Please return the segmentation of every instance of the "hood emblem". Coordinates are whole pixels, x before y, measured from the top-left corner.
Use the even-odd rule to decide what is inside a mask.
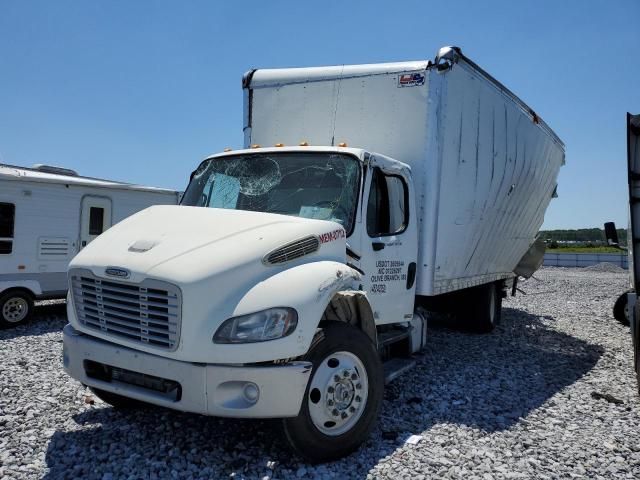
[[[130,271],[122,268],[116,267],[107,267],[105,270],[105,274],[111,276],[122,278],[126,279],[130,277]]]

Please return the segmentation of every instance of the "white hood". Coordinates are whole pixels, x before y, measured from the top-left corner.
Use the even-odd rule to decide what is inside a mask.
[[[80,252],[71,263],[70,268],[81,267],[92,269],[95,274],[102,276],[106,267],[113,266],[125,268],[131,272],[131,281],[136,282],[148,277],[167,280],[172,283],[191,283],[261,259],[266,253],[287,243],[311,234],[321,236],[341,228],[337,223],[268,213],[181,206],[153,206],[132,216],[109,229]],[[344,258],[345,241],[332,242],[334,248],[329,256],[339,260]],[[329,244],[323,244],[324,258],[330,252],[324,249]]]

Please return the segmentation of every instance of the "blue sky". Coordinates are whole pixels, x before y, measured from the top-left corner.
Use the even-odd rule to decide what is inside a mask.
[[[456,45],[533,107],[567,144],[567,163],[560,174],[559,195],[547,212],[545,228],[573,228],[597,226],[610,219],[626,227],[625,111],[640,112],[640,1],[422,1],[224,2],[202,1],[0,1],[0,162],[24,165],[47,163],[73,168],[83,174],[184,190],[190,172],[205,155],[242,144],[242,74],[250,68],[365,63],[433,58],[440,45]]]

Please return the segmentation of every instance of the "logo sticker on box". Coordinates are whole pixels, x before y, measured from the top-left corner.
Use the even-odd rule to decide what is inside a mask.
[[[407,87],[423,85],[425,82],[425,75],[420,73],[413,73],[411,74],[402,74],[398,76],[398,87]]]

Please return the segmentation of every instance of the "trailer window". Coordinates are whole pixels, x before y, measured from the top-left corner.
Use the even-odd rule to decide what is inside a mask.
[[[0,203],[0,254],[11,254],[12,252],[14,234],[15,214],[15,205],[10,203]]]
[[[373,172],[367,208],[367,231],[370,237],[398,234],[405,230],[408,222],[408,189],[401,176],[384,174],[379,168],[375,168]]]
[[[90,207],[89,218],[89,235],[99,235],[103,232],[104,226],[104,209],[100,207]]]

